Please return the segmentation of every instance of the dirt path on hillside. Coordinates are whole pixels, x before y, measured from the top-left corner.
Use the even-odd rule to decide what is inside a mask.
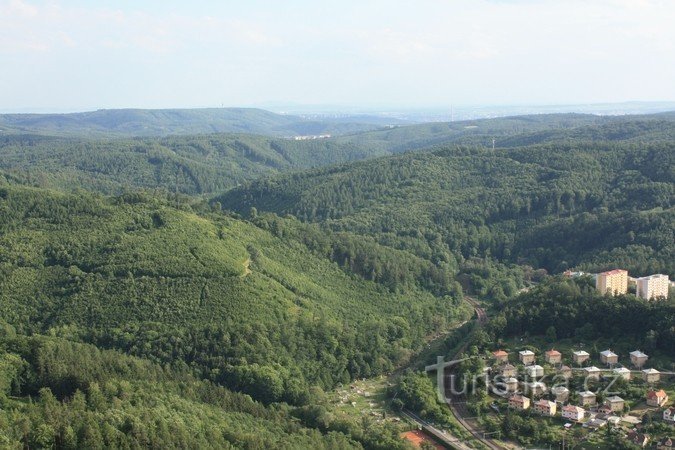
[[[252,271],[250,268],[251,259],[249,258],[247,258],[243,263],[244,271],[242,275],[241,274],[241,278],[244,278],[253,272]]]

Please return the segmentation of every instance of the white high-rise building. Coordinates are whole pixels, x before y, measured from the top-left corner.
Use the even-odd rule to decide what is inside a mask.
[[[637,296],[647,300],[650,300],[654,298],[662,297],[667,298],[669,290],[669,279],[668,275],[658,274],[648,276],[639,278],[636,279],[637,289]]]

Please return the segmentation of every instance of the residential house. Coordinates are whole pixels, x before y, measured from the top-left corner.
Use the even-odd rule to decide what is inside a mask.
[[[569,398],[569,389],[568,389],[564,386],[556,386],[551,389],[551,393],[555,396],[555,401],[558,402],[562,403],[566,402]]]
[[[579,406],[571,405],[567,405],[562,408],[562,418],[576,422],[583,420],[585,414],[585,410]]]
[[[547,389],[545,384],[541,382],[535,382],[527,382],[523,383],[523,387],[525,392],[534,396],[540,396],[544,394]]]
[[[585,361],[589,359],[590,355],[588,352],[581,350],[577,351],[573,351],[572,357],[574,363],[580,365],[584,363]]]
[[[516,367],[510,364],[505,364],[505,365],[501,367],[501,375],[505,377],[515,377],[517,373],[516,368]]]
[[[578,394],[580,406],[592,406],[596,404],[596,394],[592,392],[588,391],[583,391],[585,392],[579,392]]]
[[[607,425],[607,421],[603,419],[597,418],[592,418],[582,426],[587,427],[596,430],[603,427]]]
[[[589,379],[593,379],[598,380],[600,379],[601,371],[600,369],[594,366],[583,368],[585,376]]]
[[[534,366],[528,366],[526,370],[527,370],[527,373],[530,378],[536,378],[543,377],[544,373],[544,369],[542,366],[536,365],[532,365]]]
[[[555,416],[556,412],[556,403],[545,399],[541,399],[534,403],[534,410],[538,413],[542,415],[551,417]]]
[[[657,450],[668,450],[675,449],[675,440],[669,437],[664,437],[658,441],[656,446]]]
[[[492,354],[494,359],[499,363],[503,363],[508,362],[508,358],[509,354],[505,351],[500,349],[501,350],[494,351]]]
[[[663,412],[663,419],[664,421],[674,423],[675,421],[675,406],[670,406],[672,407],[666,408]]]
[[[613,427],[617,427],[620,426],[621,422],[621,417],[613,415],[610,416],[606,418],[607,422]]]
[[[644,369],[642,372],[644,381],[648,383],[655,383],[659,381],[660,379],[660,372],[655,369],[652,368],[648,369]]]
[[[524,396],[516,394],[509,398],[509,406],[515,409],[520,410],[527,410],[530,406],[530,399]]]
[[[616,396],[610,396],[612,397],[608,397],[605,401],[604,404],[609,407],[611,413],[612,412],[622,412],[624,409],[625,400],[620,397]]]
[[[535,353],[529,350],[523,350],[519,352],[519,358],[521,362],[525,365],[529,365],[534,363],[535,359]]]
[[[646,403],[650,406],[654,406],[659,407],[664,405],[668,401],[668,397],[665,391],[661,389],[662,390],[649,390],[646,395]]]
[[[605,418],[611,414],[612,412],[611,407],[607,404],[602,404],[597,410],[598,416],[600,416],[600,418]]]
[[[630,380],[631,378],[631,371],[628,369],[624,367],[619,367],[621,368],[617,368],[613,369],[613,373],[618,377],[620,377],[626,380]]]
[[[609,365],[613,365],[618,363],[618,355],[608,349],[604,351],[600,352],[600,359],[603,364]]]
[[[572,369],[568,366],[565,365],[561,366],[557,373],[558,375],[559,376],[563,378],[568,379],[572,377]]]
[[[645,434],[641,433],[637,431],[630,431],[627,436],[626,439],[630,442],[641,447],[645,447],[649,441],[649,436]]]
[[[586,275],[593,275],[582,271],[576,271],[574,272],[570,270],[566,270],[563,274],[565,277],[572,278],[577,278]]]
[[[638,350],[632,352],[630,352],[630,356],[631,362],[634,366],[640,368],[646,363],[648,359],[648,355]]]
[[[545,352],[545,361],[548,363],[553,365],[561,363],[561,358],[562,356],[560,352],[554,349]]]
[[[506,390],[506,392],[510,393],[514,393],[517,392],[518,388],[518,380],[515,378],[512,377],[505,379],[503,383],[504,383]]]

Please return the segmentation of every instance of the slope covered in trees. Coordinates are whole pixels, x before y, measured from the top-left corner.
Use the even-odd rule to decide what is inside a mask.
[[[251,108],[204,108],[202,109],[116,109],[64,114],[0,114],[0,132],[52,134],[71,136],[157,136],[220,133],[245,133],[278,136],[352,133],[405,122],[396,119],[357,115],[345,118],[306,119],[298,116],[278,114],[266,110]]]
[[[77,340],[117,349],[164,364],[178,364],[192,368],[197,375],[250,394],[264,402],[306,403],[309,385],[327,389],[356,377],[371,376],[392,370],[423,345],[425,337],[462,318],[466,309],[459,304],[461,294],[435,269],[428,268],[411,256],[376,272],[366,270],[363,263],[335,257],[292,236],[304,235],[291,220],[281,225],[258,218],[258,226],[217,213],[195,214],[187,204],[170,205],[162,199],[133,194],[108,199],[86,194],[72,195],[10,185],[0,188],[0,317],[22,333],[63,333]],[[342,237],[335,245],[359,245],[361,239]],[[398,278],[396,274],[418,273],[412,278]],[[374,254],[378,252],[376,243],[366,243]]]
[[[350,431],[321,433],[298,424],[293,409],[266,407],[243,394],[235,393],[207,381],[200,381],[182,368],[159,365],[113,351],[102,351],[93,346],[75,343],[60,337],[28,336],[17,334],[11,326],[0,322],[0,445],[4,448],[61,448],[65,449],[128,448],[211,448],[215,449],[244,448],[292,448],[297,447],[326,449],[376,447],[370,443],[379,440],[396,448],[396,434],[384,428],[372,427],[368,438]]]
[[[298,141],[251,135],[236,135],[220,134],[183,137],[151,138],[124,140],[98,140],[30,135],[18,135],[0,136],[0,168],[37,186],[67,190],[78,188],[105,193],[117,193],[138,189],[157,189],[191,195],[219,192],[255,178],[293,169],[314,167],[370,157],[370,152],[360,150],[349,144],[338,144],[330,140]]]
[[[637,347],[650,352],[657,351],[670,358],[675,357],[675,305],[667,300],[647,302],[630,294],[615,297],[602,295],[596,291],[592,278],[578,280],[553,278],[518,296],[498,303],[493,307],[497,314],[487,328],[491,342],[507,337],[520,336],[526,333],[533,336],[541,336],[553,333],[559,339],[575,338],[586,340],[594,340],[600,338],[610,342],[613,350],[626,354]]]
[[[675,187],[675,148],[671,142],[646,144],[577,142],[492,150],[488,149],[445,146],[433,151],[414,153],[256,181],[231,191],[218,198],[223,207],[243,211],[251,207],[280,214],[292,214],[304,221],[323,223],[327,228],[374,236],[382,244],[410,251],[434,262],[460,260],[477,256],[522,263],[557,271],[576,266],[596,270],[622,263],[636,275],[657,272],[675,274],[675,240],[673,233]]]
[[[651,142],[656,141],[661,142],[673,138],[675,117],[671,112],[640,116],[601,116],[585,114],[546,114],[497,118],[444,123],[429,123],[376,130],[338,137],[334,140],[341,143],[350,143],[362,148],[384,151],[393,154],[450,143],[491,147],[494,139],[497,147],[509,147],[551,142],[577,141],[582,140],[615,141],[636,140]]]
[[[78,137],[54,137],[31,134],[0,134],[0,168],[36,186],[66,190],[82,188],[108,194],[114,194],[137,189],[156,189],[190,195],[218,193],[248,181],[283,172],[317,167],[395,154],[438,143],[460,143],[491,147],[493,137],[499,147],[548,142],[610,141],[671,142],[675,134],[674,122],[666,115],[647,116],[637,119],[562,114],[493,119],[467,122],[428,124],[401,127],[328,139],[301,141],[244,134],[210,134],[191,136],[152,137],[129,139],[98,139]],[[243,121],[250,112],[243,110]]]

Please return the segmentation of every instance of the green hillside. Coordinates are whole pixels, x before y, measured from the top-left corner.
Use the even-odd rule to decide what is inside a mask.
[[[265,215],[252,217],[251,222],[206,209],[202,203],[188,204],[140,193],[109,197],[86,193],[68,194],[22,186],[9,177],[0,177],[0,441],[1,445],[87,447],[87,442],[105,442],[110,446],[278,448],[402,448],[398,427],[355,420],[346,422],[325,416],[323,391],[358,378],[387,373],[405,364],[432,337],[470,316],[470,309],[461,302],[461,289],[454,287],[450,275],[407,253],[392,250],[355,235],[323,233],[313,226]],[[232,390],[251,395],[258,403]]]
[[[428,123],[383,129],[336,137],[336,142],[345,143],[393,154],[451,143],[492,147],[493,138],[497,147],[509,147],[551,142],[589,140],[619,141],[637,139],[650,142],[672,140],[675,128],[674,123],[675,116],[671,113],[662,113],[642,116],[601,116],[586,114],[545,114],[462,121],[445,123]]]
[[[251,108],[204,108],[200,109],[116,109],[64,114],[0,114],[0,133],[24,133],[73,136],[115,136],[120,137],[182,135],[216,133],[244,133],[270,135],[274,136],[332,134],[350,133],[375,129],[384,125],[405,123],[400,120],[367,116],[354,116],[349,118],[312,120],[297,116],[278,114],[266,110]]]
[[[545,333],[544,324],[560,328],[561,337],[575,336],[590,316],[595,322],[608,302],[598,300],[592,309],[583,305],[591,290],[561,293],[558,317],[577,311],[562,323],[545,317],[550,306],[549,283],[543,270],[628,268],[633,276],[657,272],[675,275],[673,123],[668,115],[628,118],[552,115],[478,121],[476,125],[454,123],[402,127],[323,140],[301,141],[241,134],[128,138],[120,139],[12,134],[0,136],[0,447],[23,448],[155,447],[160,448],[403,448],[396,423],[355,416],[347,421],[330,413],[324,390],[401,369],[424,349],[457,346],[459,337],[443,333],[472,316],[462,292],[493,300],[499,315],[479,336],[512,337],[528,329]],[[629,342],[640,342],[642,332],[672,322],[670,305],[645,306],[631,299],[610,312],[614,315],[636,314],[640,321]],[[664,353],[672,352],[672,333],[661,333],[653,343]],[[542,281],[530,294],[515,296],[526,286]],[[426,150],[392,155],[435,143],[444,143]],[[524,310],[543,321],[535,328]],[[497,332],[503,316],[508,324]]]
[[[160,199],[134,194],[108,199],[84,194],[70,195],[8,185],[0,190],[0,317],[23,333],[65,332],[79,340],[121,350],[169,365],[181,361],[203,377],[249,393],[266,402],[282,400],[301,404],[309,384],[328,388],[356,377],[369,376],[388,371],[402,363],[423,344],[425,336],[437,332],[465,314],[456,297],[435,296],[415,283],[393,286],[355,274],[347,265],[342,267],[292,237],[292,222],[285,225],[290,231],[269,232],[244,221],[218,214],[192,212],[189,206],[172,207]]]
[[[463,260],[477,256],[522,263],[557,271],[576,266],[595,270],[622,263],[636,274],[659,272],[675,274],[675,243],[672,230],[675,171],[673,144],[577,143],[495,150],[476,148],[450,147],[322,169],[253,182],[218,197],[224,207],[243,212],[251,207],[280,214],[292,214],[304,221],[323,223],[327,228],[374,236],[382,244],[411,251],[433,261]]]
[[[115,194],[138,189],[155,189],[182,194],[195,195],[219,193],[248,181],[280,173],[390,155],[441,143],[467,144],[491,147],[493,137],[500,148],[554,142],[593,142],[616,141],[645,142],[671,142],[675,134],[674,122],[666,115],[643,116],[639,119],[560,114],[407,126],[334,138],[301,141],[244,134],[210,134],[191,136],[152,137],[128,139],[58,137],[29,134],[0,135],[0,168],[35,186],[65,190],[81,188],[106,194]],[[240,113],[245,118],[250,111],[244,110]]]
[[[338,144],[330,140],[299,141],[268,138],[263,136],[218,134],[186,137],[151,138],[124,140],[99,140],[29,135],[0,136],[0,167],[31,184],[43,187],[67,190],[78,188],[110,194],[139,189],[159,189],[191,195],[219,192],[255,178],[293,169],[314,167],[366,158],[372,154],[348,144]]]
[[[92,449],[97,448],[170,448],[201,449],[268,448],[316,448],[321,449],[364,448],[358,439],[369,445],[368,439],[339,432],[322,433],[299,425],[292,411],[268,408],[245,395],[235,393],[206,381],[198,380],[184,370],[170,368],[112,351],[102,351],[93,346],[75,343],[56,337],[18,335],[11,326],[0,322],[0,446],[7,449],[34,448]],[[384,429],[372,428],[372,435],[395,447],[401,444],[392,439],[396,435]]]

